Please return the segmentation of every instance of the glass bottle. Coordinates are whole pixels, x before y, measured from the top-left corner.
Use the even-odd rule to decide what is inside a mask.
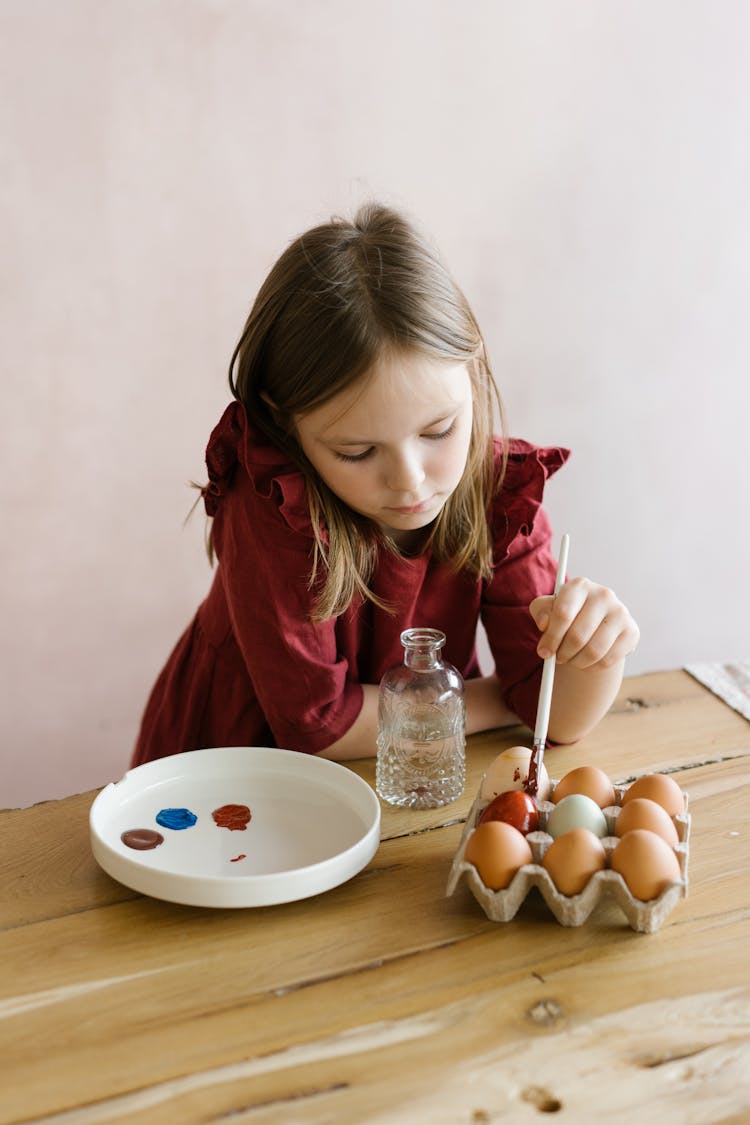
[[[429,628],[412,628],[401,633],[401,641],[404,646],[404,661],[386,672],[380,683],[376,775],[376,790],[382,800],[398,806],[416,808],[438,807],[457,799],[463,792],[465,780],[465,708],[463,679],[457,670],[442,659],[441,651],[446,639],[444,632]]]

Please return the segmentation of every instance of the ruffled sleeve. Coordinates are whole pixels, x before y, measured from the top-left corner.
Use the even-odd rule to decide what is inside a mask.
[[[536,652],[540,634],[527,607],[536,596],[553,593],[557,564],[552,549],[552,530],[542,502],[546,482],[568,459],[570,452],[562,447],[540,447],[521,440],[512,440],[509,445],[506,475],[493,503],[491,515],[494,549],[494,574],[484,585],[481,614],[506,704],[529,728],[534,726],[543,663]],[[501,446],[497,443],[496,462],[499,466]]]
[[[244,410],[239,402],[234,402],[227,408],[211,434],[206,452],[206,462],[209,480],[201,490],[207,515],[211,517],[215,516],[219,506],[220,499],[227,494],[232,482],[238,461],[238,451],[244,435],[245,425]]]
[[[208,483],[201,489],[207,515],[214,517],[219,512],[222,500],[231,490],[238,465],[245,470],[249,483],[257,495],[264,499],[274,501],[284,521],[292,529],[313,538],[303,474],[281,450],[269,443],[265,437],[250,425],[244,406],[236,400],[229,405],[211,434],[206,451]]]
[[[508,444],[508,457],[505,477],[493,501],[492,520],[494,532],[494,560],[496,565],[506,556],[514,540],[520,535],[527,537],[532,534],[536,518],[541,507],[546,481],[563,466],[570,456],[570,451],[561,447],[541,447],[519,439],[512,439]],[[501,463],[502,444],[496,438],[495,457],[497,471]]]

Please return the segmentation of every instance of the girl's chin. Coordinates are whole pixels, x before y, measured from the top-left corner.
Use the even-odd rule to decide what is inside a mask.
[[[409,520],[399,521],[400,527],[392,524],[380,523],[378,525],[381,531],[390,538],[402,549],[413,551],[421,546],[435,521],[436,513],[421,518],[413,517]]]

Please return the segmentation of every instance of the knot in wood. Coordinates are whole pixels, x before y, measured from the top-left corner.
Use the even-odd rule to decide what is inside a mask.
[[[529,1104],[533,1105],[536,1110],[543,1113],[555,1113],[560,1111],[563,1107],[562,1102],[541,1086],[530,1086],[521,1091],[521,1100]]]
[[[546,998],[539,1001],[527,1011],[527,1015],[535,1024],[546,1027],[553,1026],[560,1022],[563,1016],[563,1010],[556,1000],[550,998]]]

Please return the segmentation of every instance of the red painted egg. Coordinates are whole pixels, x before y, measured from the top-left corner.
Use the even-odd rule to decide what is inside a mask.
[[[537,830],[539,825],[538,809],[535,800],[526,792],[519,790],[511,790],[502,793],[495,797],[485,808],[480,817],[479,823],[485,823],[489,821],[500,821],[510,824],[524,835]]]

